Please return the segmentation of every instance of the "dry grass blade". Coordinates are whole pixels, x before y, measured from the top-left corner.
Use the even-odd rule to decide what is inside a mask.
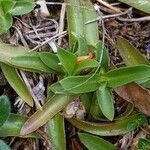
[[[117,94],[125,100],[126,100],[131,103],[142,112],[147,115],[150,116],[150,108],[149,110],[150,102],[150,94],[149,90],[146,89],[135,83],[131,83],[117,88],[115,90]]]
[[[110,9],[114,11],[115,12],[120,13],[122,11],[118,8],[113,6],[106,2],[102,0],[97,0],[97,1],[105,6]]]

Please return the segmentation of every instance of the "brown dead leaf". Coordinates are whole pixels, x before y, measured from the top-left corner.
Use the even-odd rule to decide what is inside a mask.
[[[150,91],[146,89],[135,83],[131,83],[117,88],[115,90],[116,93],[125,100],[131,103],[142,112],[147,115],[150,116],[150,111],[149,106],[150,108]]]

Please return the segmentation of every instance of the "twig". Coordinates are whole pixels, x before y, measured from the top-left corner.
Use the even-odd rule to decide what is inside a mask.
[[[17,99],[14,100],[16,100],[14,104],[14,106],[16,106],[20,112],[23,108],[25,103],[19,96]]]
[[[27,78],[24,72],[20,70],[20,73],[23,79],[23,80],[25,83],[34,101],[38,109],[42,110],[42,107],[39,102],[33,91]],[[18,33],[22,42],[25,47],[29,47],[28,46],[20,30],[16,27],[14,27]]]
[[[111,3],[111,7],[112,6],[120,5],[120,2],[115,2],[117,3]]]
[[[40,41],[41,39],[38,33],[36,28],[32,23],[30,17],[29,19],[29,23],[32,28],[34,32],[37,37],[35,38],[38,38]]]
[[[100,6],[98,5],[101,11],[108,12],[106,13],[114,14],[114,11],[106,7],[102,6]]]
[[[106,2],[102,0],[97,0],[98,2],[110,9],[117,13],[121,13],[121,10],[120,9],[113,6]]]
[[[121,143],[120,150],[123,150],[128,149],[132,142],[134,135],[134,131],[129,133],[128,133],[123,136],[123,137],[120,141]]]
[[[36,46],[36,47],[29,51],[30,52],[31,52],[39,48],[53,40],[57,38],[58,36],[59,38],[67,34],[67,31],[63,31],[62,33],[55,35],[47,40],[46,40],[39,45]]]
[[[66,5],[65,2],[62,6],[60,14],[59,27],[59,35],[62,31],[63,33],[64,28],[64,24],[65,14],[66,9]],[[58,41],[58,45],[61,45],[62,39],[61,37]]]
[[[150,21],[150,16],[145,16],[147,17],[134,18],[126,18],[118,17],[116,18],[120,21],[131,22],[137,22],[146,21]]]
[[[50,15],[50,14],[47,7],[46,2],[45,0],[39,0],[36,2],[39,6],[40,4],[40,11],[42,15],[42,16],[47,17],[51,16]]]
[[[36,32],[42,32],[44,30],[49,30],[53,29],[56,25],[52,25],[50,26],[51,25],[47,26],[35,29],[38,31]],[[32,30],[29,31],[24,34],[31,34],[35,32]]]
[[[40,4],[44,4],[42,3],[49,5],[61,5],[65,3],[57,2],[45,2],[41,1]],[[39,2],[37,2],[35,3],[39,5]]]
[[[26,23],[22,21],[22,20],[17,17],[13,17],[16,19],[24,25],[25,27],[30,29],[32,27],[30,26]]]
[[[55,31],[53,32],[49,32],[49,31],[45,33],[40,32],[42,33],[40,33],[36,32],[37,33],[35,34],[27,34],[26,36],[32,39],[33,40],[38,38],[40,42],[44,40],[46,38],[50,38],[48,37],[56,35]],[[36,28],[34,29],[37,31]],[[37,41],[37,40],[36,39],[36,41]],[[34,33],[35,33],[35,32],[34,32]]]
[[[28,47],[28,45],[21,32],[18,27],[14,26],[12,26],[17,32],[21,40],[22,44],[26,47]]]
[[[51,36],[51,37],[57,34],[58,34],[58,25],[57,21],[53,19],[48,19],[48,21],[50,20],[51,22],[52,23],[48,22],[47,22],[43,24],[42,25],[42,21],[39,25],[38,23],[38,27],[37,25],[32,25],[32,23],[30,23],[33,29],[34,30],[31,30],[25,33],[26,38],[32,42],[33,43],[37,45],[37,44],[39,45],[42,41],[46,40],[46,38]],[[39,43],[37,39],[39,39],[40,42]]]
[[[24,72],[20,70],[21,75],[29,91],[32,96],[32,98],[33,98],[36,105],[38,109],[42,110],[42,107],[39,102],[33,91],[27,78]]]
[[[132,8],[129,8],[129,9],[123,12],[115,14],[102,16],[97,17],[97,18],[86,22],[85,24],[88,24],[96,21],[103,20],[105,19],[118,17],[129,13],[130,11],[131,13]]]
[[[58,49],[56,45],[56,42],[54,41],[52,41],[48,43],[54,53],[57,53],[57,49]]]

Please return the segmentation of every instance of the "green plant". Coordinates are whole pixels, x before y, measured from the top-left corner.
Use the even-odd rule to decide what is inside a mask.
[[[105,47],[103,42],[99,40],[98,31],[98,25],[96,22],[85,25],[85,22],[96,17],[96,13],[90,1],[88,0],[84,1],[78,0],[66,0],[70,5],[67,6],[67,16],[69,36],[69,51],[59,47],[57,54],[52,54],[48,52],[29,52],[29,49],[19,46],[13,46],[8,44],[0,43],[0,57],[1,67],[8,81],[21,98],[32,107],[33,103],[30,93],[22,80],[16,69],[18,69],[32,72],[49,73],[56,73],[61,79],[49,87],[48,95],[47,101],[42,108],[42,110],[38,110],[28,119],[22,116],[10,115],[6,122],[0,129],[1,136],[24,136],[27,134],[32,137],[37,137],[36,133],[30,134],[49,121],[47,128],[49,135],[53,134],[52,139],[53,143],[57,149],[60,149],[60,143],[65,143],[65,138],[64,125],[64,118],[58,114],[70,102],[79,97],[84,101],[86,109],[91,116],[85,121],[83,121],[73,118],[67,120],[76,127],[87,132],[101,136],[110,136],[123,134],[134,130],[140,126],[148,123],[144,115],[139,113],[130,111],[121,118],[114,118],[115,114],[114,105],[114,98],[112,93],[113,89],[132,82],[142,81],[150,77],[150,68],[149,63],[138,63],[130,66],[112,69],[109,69],[109,60],[108,49]],[[97,137],[90,135],[88,139],[84,138],[85,135],[79,134],[79,137],[86,147],[89,139],[93,140],[93,138],[106,145],[109,143]],[[91,118],[95,121],[94,117],[106,119],[108,122],[101,122],[97,123],[89,122]],[[97,104],[99,105],[98,109],[94,112],[93,106],[95,109]],[[50,124],[53,124],[54,130],[52,133]],[[13,127],[14,133],[10,133],[11,126]],[[14,127],[9,125],[14,122]],[[91,101],[95,98],[95,104]],[[146,62],[141,58],[141,62]],[[110,143],[110,147],[115,148]],[[16,128],[17,121],[19,125]],[[7,129],[6,133],[2,132]],[[12,82],[14,79],[16,83]],[[91,99],[88,98],[90,94]],[[66,145],[62,148],[65,149]],[[12,74],[9,74],[10,70]],[[20,131],[22,124],[23,126]],[[90,106],[92,102],[92,106]]]
[[[27,119],[28,118],[20,115],[9,113],[11,112],[10,109],[10,103],[8,97],[4,95],[3,95],[1,96],[0,97],[0,137],[15,136],[21,136],[20,133],[21,128],[24,123]],[[40,137],[37,133],[33,133],[25,136],[28,137],[34,137],[39,138]],[[3,143],[2,144],[3,146]]]
[[[84,133],[78,133],[79,137],[81,141],[88,149],[93,150],[101,150],[99,149],[104,150],[106,150],[106,146],[107,144],[107,149],[112,150],[116,150],[115,146],[112,144],[108,142],[103,139],[96,136]]]
[[[143,138],[139,138],[138,145],[138,150],[146,150],[150,149],[150,140],[148,139]]]
[[[0,3],[0,27],[1,25],[0,31],[0,35],[7,32],[10,27],[12,26],[13,20],[13,16],[26,14],[27,13],[31,11],[32,11],[35,6],[35,4],[33,0],[29,1],[31,0],[24,0],[20,1],[16,0],[1,0]]]

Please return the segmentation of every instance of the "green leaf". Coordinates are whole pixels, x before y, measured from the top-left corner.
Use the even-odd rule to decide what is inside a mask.
[[[50,87],[48,87],[47,92],[47,99],[51,99],[54,95],[55,93],[51,91]]]
[[[3,125],[8,118],[11,110],[10,105],[10,104],[9,100],[7,96],[0,96],[0,127]]]
[[[16,69],[10,66],[5,64],[1,64],[1,68],[7,80],[12,87],[17,93],[21,98],[24,101],[30,106],[33,107],[33,102],[32,97],[28,89],[18,73]]]
[[[3,125],[3,126],[0,127],[0,137],[4,137],[13,136],[22,137],[20,136],[24,137],[39,138],[40,136],[36,133],[35,132],[27,135],[25,136],[20,135],[20,131],[22,126],[27,119],[27,117],[15,114],[10,114],[9,118],[7,120]]]
[[[56,94],[66,94],[64,93],[68,94],[67,93],[64,89],[59,82],[57,82],[55,83],[50,86],[50,90]]]
[[[14,6],[15,5],[15,1],[11,0],[1,0],[0,3],[0,7],[2,12],[3,10],[3,14],[1,11],[1,15],[4,14],[10,13],[10,12]]]
[[[86,113],[89,113],[92,102],[93,93],[83,93],[85,94],[81,94],[80,98],[86,110]]]
[[[59,48],[57,54],[61,64],[62,64],[64,68],[70,76],[71,75],[72,75],[77,64],[77,60],[76,56],[72,53],[61,48]]]
[[[9,65],[13,66],[17,68],[20,68],[27,71],[42,72],[49,72],[47,73],[55,72],[55,71],[49,68],[43,63],[38,54],[38,52],[28,52],[31,50],[22,46],[14,46],[10,44],[0,43],[0,62],[2,62]]]
[[[83,56],[88,54],[89,50],[88,51],[88,46],[86,40],[83,36],[76,35],[75,33],[71,33],[75,36],[75,39],[77,39],[77,49],[73,51],[75,51],[78,57],[79,56]]]
[[[91,105],[90,106],[90,110],[88,118],[89,121],[93,121],[101,119],[104,117],[98,103],[98,101],[96,97],[96,95],[94,92],[92,99]]]
[[[13,8],[10,12],[12,15],[23,15],[30,12],[34,9],[35,5],[35,4],[34,0],[28,1],[30,0],[17,0],[14,2],[16,2]]]
[[[100,122],[96,123],[84,121],[79,120],[74,118],[68,119],[67,120],[73,125],[77,128],[79,128],[79,129],[87,132],[90,133],[97,135],[104,136],[112,136],[121,135],[127,133],[136,129],[142,125],[145,124],[147,124],[147,121],[144,115],[142,114],[136,114],[129,116],[125,118],[121,119],[111,122]]]
[[[148,0],[131,0],[133,1],[129,0],[119,0],[119,1],[129,5],[135,8],[145,12],[148,13],[150,13],[150,8],[149,10],[150,6],[150,1]]]
[[[138,145],[138,150],[149,150],[150,148],[150,140],[148,139],[143,138],[139,138]]]
[[[37,72],[44,72],[48,73],[55,72],[55,71],[51,69],[43,63],[38,54],[39,53],[27,53],[29,54],[24,54],[21,56],[12,57],[9,63],[14,66],[21,69],[28,71]]]
[[[99,85],[99,82],[98,84],[96,76],[88,75],[84,75],[86,76],[73,76],[67,77],[63,79],[60,81],[59,82],[64,89],[65,90],[68,92],[76,94],[82,93],[86,93],[94,91],[98,89]]]
[[[85,0],[87,1],[80,1],[80,5],[81,7],[85,7],[88,9],[81,9],[83,14],[83,19],[84,25],[83,25],[85,37],[88,45],[90,45],[96,48],[96,47],[99,42],[99,36],[98,23],[96,22],[91,23],[87,24],[85,24],[87,21],[95,19],[97,16],[96,10],[95,10],[91,1],[89,0]],[[98,52],[99,54],[99,49],[93,49],[97,51],[95,51],[96,57]]]
[[[101,71],[104,72],[108,71],[109,62],[110,62],[109,58],[109,54],[108,50],[105,46],[103,42],[102,44],[102,40],[101,42],[100,40],[98,46],[100,50],[100,53],[102,56],[101,55],[102,59],[100,64],[101,68]]]
[[[80,0],[65,0],[66,3],[70,5],[67,5],[67,22],[68,26],[69,38],[69,45],[70,49],[72,49],[74,44],[77,40],[76,36],[74,36],[74,34],[81,37],[84,37],[84,22],[83,17],[82,10],[80,6]],[[76,6],[78,7],[73,7]]]
[[[113,120],[114,116],[114,99],[110,89],[106,87],[106,84],[102,84],[96,92],[97,97],[99,106],[100,106],[100,108],[105,117],[109,119],[109,120]]]
[[[12,25],[13,20],[11,15],[10,14],[6,14],[2,15],[0,10],[0,35],[7,32],[7,31]],[[0,7],[0,9],[1,9],[1,8]]]
[[[146,88],[150,88],[150,78],[146,78],[148,79],[141,81],[137,81],[137,83],[142,85],[142,86]]]
[[[30,133],[34,131],[46,123],[50,119],[53,117],[66,106],[69,102],[73,100],[73,97],[72,96],[62,95],[55,95],[47,101],[42,108],[42,112],[41,110],[38,110],[26,121],[21,130],[21,135],[24,135]]]
[[[53,148],[56,150],[66,150],[66,143],[65,130],[64,121],[64,117],[62,115],[58,114],[56,115],[51,119],[48,121],[47,126],[47,133],[51,142],[52,142]]]
[[[0,42],[0,61],[5,63],[9,63],[10,59],[13,57],[21,56],[27,54],[30,49],[24,47],[19,45],[20,46],[15,46],[11,44],[7,44],[2,42]]]
[[[91,51],[95,54],[96,58],[99,58],[99,49],[97,46],[97,45],[99,42],[99,37],[98,24],[99,23],[95,22],[88,24],[84,24],[88,21],[92,19],[97,17],[97,15],[92,3],[91,2],[90,0],[86,0],[86,2],[78,0],[65,0],[66,3],[71,4],[67,6],[67,19],[69,34],[69,39],[70,43],[69,44],[71,50],[72,48],[77,41],[78,41],[78,50],[80,50],[76,53],[79,55],[84,55]],[[93,47],[95,48],[89,50],[89,45]],[[88,48],[85,47],[88,45]],[[86,10],[85,8],[86,6]],[[81,49],[80,47],[81,45]],[[75,6],[77,7],[74,7]]]
[[[111,143],[97,136],[92,135],[85,133],[78,133],[79,138],[82,143],[86,146],[87,149],[88,147],[88,150],[106,150],[106,148],[109,150],[116,150],[115,146]]]
[[[110,71],[106,73],[102,74],[102,76],[99,76],[99,81],[100,83],[105,82],[107,82],[107,86],[109,87],[113,87],[113,88],[129,83],[134,81],[146,79],[146,78],[150,77],[150,66],[144,65],[138,65],[140,66],[124,67],[118,68]]]
[[[57,56],[54,54],[47,52],[42,52],[40,53],[39,54],[40,58],[44,64],[48,66],[49,68],[55,70],[55,71],[60,73],[64,73],[64,72],[62,68],[59,64],[59,60]]]
[[[10,148],[4,141],[0,140],[0,150],[12,150]]]
[[[143,65],[139,65],[139,66],[128,67],[124,67],[112,70],[108,72],[101,75],[98,75],[98,74],[94,76],[93,75],[77,76],[73,76],[67,77],[63,79],[60,81],[59,82],[66,92],[77,94],[82,93],[86,93],[94,91],[98,89],[100,84],[107,82],[107,86],[109,87],[113,87],[113,88],[132,82],[138,80],[146,79],[146,78],[150,77],[150,66]]]
[[[77,65],[75,70],[74,73],[74,74],[78,74],[79,73],[83,70],[89,68],[95,68],[99,66],[99,64],[96,60],[90,59],[86,59],[88,60],[85,60],[81,62]]]
[[[13,20],[12,15],[22,15],[27,13],[31,11],[32,11],[35,6],[35,2],[34,1],[24,0],[22,1],[18,0],[14,1],[16,0],[1,0],[0,3],[0,26],[1,26],[0,30],[0,34],[6,33],[7,31],[12,25]]]
[[[118,37],[117,40],[117,44],[119,52],[120,53],[122,58],[123,58],[123,60],[127,66],[131,66],[135,65],[144,64],[149,65],[148,59],[147,61],[136,48],[125,39],[121,37]]]
[[[120,53],[123,59],[123,60],[127,66],[131,66],[140,64],[144,64],[149,65],[149,63],[147,59],[142,56],[140,52],[131,44],[125,39],[121,37],[120,36],[117,40],[117,45]],[[149,88],[150,86],[150,84],[147,78],[145,82],[145,80],[143,81],[137,81],[137,83],[138,83],[147,88],[147,87]]]

